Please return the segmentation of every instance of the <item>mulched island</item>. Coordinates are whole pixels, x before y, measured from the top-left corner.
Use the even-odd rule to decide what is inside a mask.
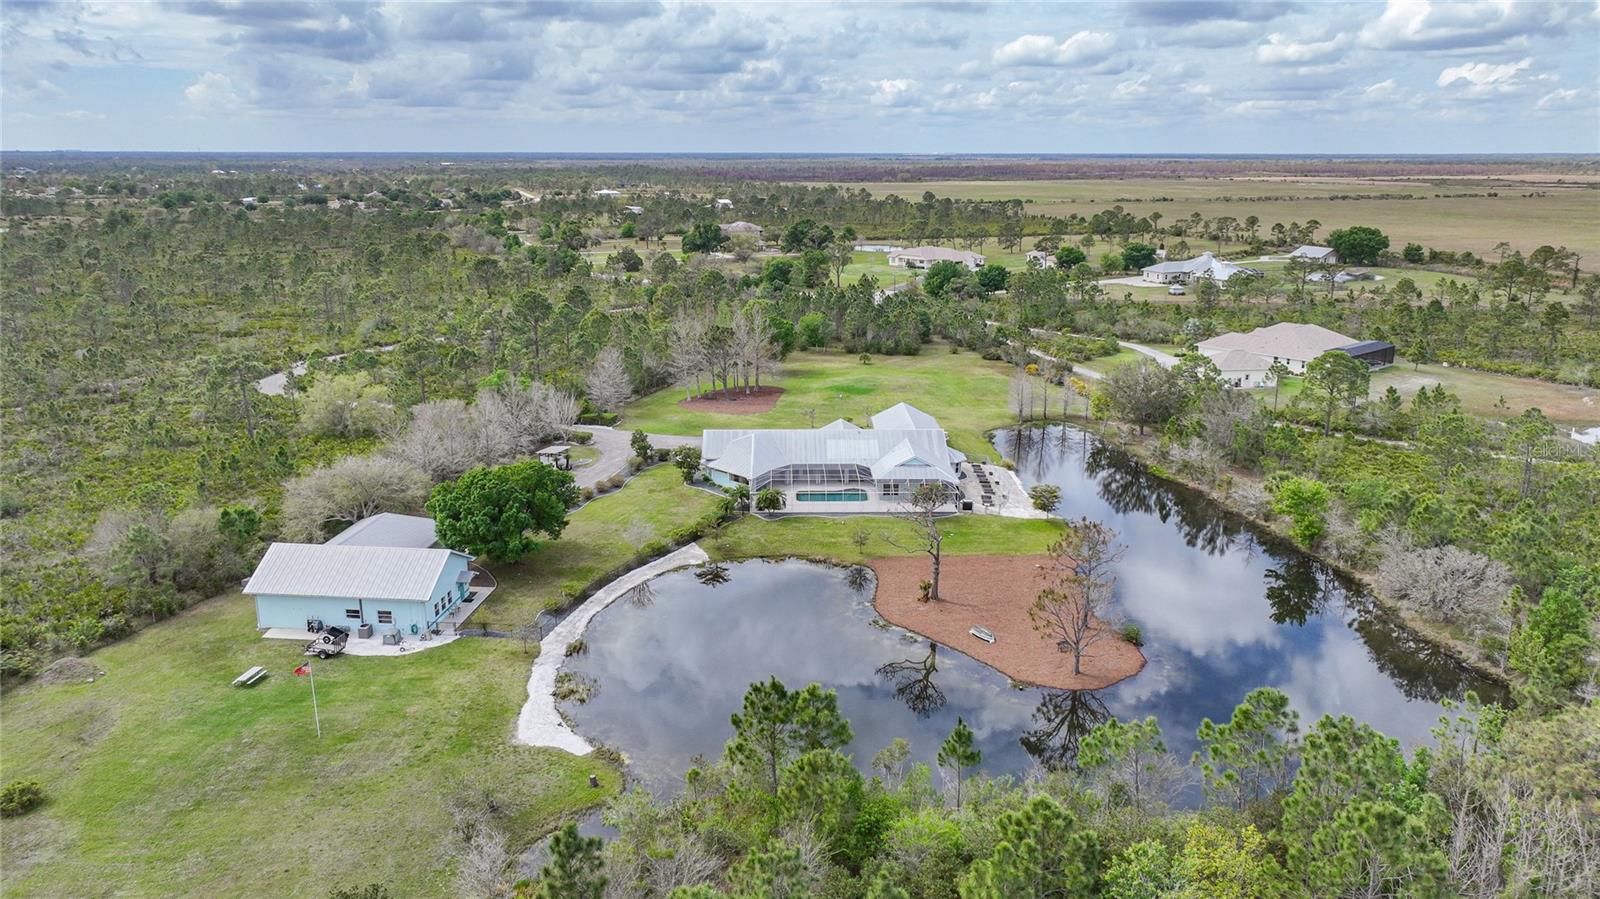
[[[747,392],[744,388],[733,388],[705,393],[690,399],[678,401],[677,406],[690,410],[730,414],[757,414],[771,411],[784,391],[780,386],[751,387]]]
[[[930,576],[930,563],[925,555],[875,559],[868,563],[878,576],[874,607],[884,620],[961,652],[996,669],[1019,682],[1065,690],[1100,689],[1139,673],[1146,661],[1139,649],[1109,629],[1085,651],[1081,675],[1074,675],[1071,653],[1058,651],[1054,641],[1034,628],[1027,611],[1045,585],[1048,556],[945,556],[942,566],[939,602],[919,602],[919,583]],[[992,645],[968,634],[973,626],[986,627],[997,640]]]

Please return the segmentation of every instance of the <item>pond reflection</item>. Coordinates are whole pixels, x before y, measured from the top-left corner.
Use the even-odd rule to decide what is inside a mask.
[[[1182,759],[1195,749],[1194,733],[1202,718],[1224,719],[1252,688],[1271,685],[1287,693],[1307,724],[1324,714],[1349,714],[1410,745],[1426,740],[1443,698],[1459,698],[1468,688],[1491,700],[1503,694],[1374,608],[1370,598],[1328,566],[1254,529],[1201,496],[1160,481],[1132,459],[1079,430],[1056,426],[1002,432],[995,444],[1016,463],[1024,484],[1053,483],[1062,489],[1061,516],[1099,519],[1117,530],[1128,551],[1118,570],[1117,605],[1143,629],[1147,666],[1134,677],[1095,693],[1017,688],[1003,675],[953,650],[884,625],[870,606],[874,579],[869,569],[833,567],[797,561],[716,563],[662,575],[637,600],[615,604],[595,617],[585,637],[590,652],[566,664],[603,687],[588,703],[563,707],[581,733],[628,756],[630,775],[656,791],[675,792],[694,755],[717,756],[731,733],[729,721],[749,683],[776,676],[792,687],[815,681],[835,691],[856,735],[849,750],[865,771],[875,753],[899,736],[910,740],[913,762],[933,763],[940,743],[960,716],[973,728],[986,772],[1016,774],[1035,766],[1072,768],[1083,736],[1108,717],[1159,717],[1167,745]]]

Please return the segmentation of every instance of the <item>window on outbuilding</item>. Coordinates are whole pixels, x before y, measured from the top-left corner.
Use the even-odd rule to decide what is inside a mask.
[[[381,624],[393,624],[393,615],[391,610],[377,610],[377,621]]]
[[[356,620],[360,619],[361,615],[359,609],[346,609],[345,613],[346,619]]]

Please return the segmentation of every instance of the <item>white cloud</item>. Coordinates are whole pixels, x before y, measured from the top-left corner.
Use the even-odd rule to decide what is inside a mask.
[[[870,95],[869,100],[873,105],[894,107],[907,105],[912,101],[917,82],[909,79],[891,79],[872,82],[875,91]]]
[[[1360,35],[1363,45],[1383,49],[1458,50],[1525,45],[1531,36],[1561,34],[1597,22],[1594,3],[1568,2],[1511,2],[1507,0],[1455,0],[1451,2],[1431,2],[1427,0],[1389,0],[1383,14],[1363,28]]]
[[[1375,99],[1394,95],[1398,90],[1398,85],[1395,79],[1389,78],[1371,85],[1363,90],[1363,94],[1366,98]]]
[[[1445,68],[1437,78],[1436,86],[1445,87],[1460,82],[1467,82],[1468,91],[1482,93],[1508,90],[1516,83],[1518,74],[1532,66],[1532,58],[1526,58],[1514,63],[1497,64],[1474,62]]]
[[[993,55],[994,63],[1004,66],[1061,66],[1099,63],[1107,59],[1117,46],[1117,37],[1107,32],[1080,31],[1059,42],[1047,35],[1034,34],[1024,35],[998,48]]]
[[[1580,108],[1582,92],[1576,89],[1557,89],[1540,98],[1535,105],[1536,109],[1547,111]]]
[[[1281,33],[1273,33],[1268,36],[1266,43],[1256,46],[1255,57],[1258,62],[1271,65],[1290,64],[1301,65],[1324,62],[1342,55],[1350,40],[1348,35],[1340,34],[1326,40],[1298,42]]]
[[[184,96],[189,103],[205,108],[220,109],[239,106],[242,101],[234,88],[232,80],[229,76],[215,72],[207,72],[195,82],[184,89]]]

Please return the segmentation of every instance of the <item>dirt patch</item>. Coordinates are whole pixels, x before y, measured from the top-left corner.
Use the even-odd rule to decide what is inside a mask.
[[[772,411],[784,391],[781,387],[766,386],[752,389],[748,392],[740,388],[715,391],[677,402],[679,407],[697,411],[731,414],[758,414]]]
[[[1137,647],[1108,632],[1086,651],[1080,676],[1072,673],[1072,654],[1059,652],[1053,640],[1034,629],[1027,611],[1044,585],[1046,555],[1034,556],[953,556],[943,559],[939,602],[918,602],[919,583],[929,576],[929,562],[923,555],[870,560],[879,581],[873,605],[883,619],[971,656],[1016,680],[1034,685],[1071,690],[1103,688],[1140,672],[1146,661]],[[987,627],[997,640],[991,645],[967,633],[974,626]]]
[[[105,676],[104,671],[85,659],[70,656],[58,659],[43,670],[36,678],[37,682],[44,685],[55,685],[69,683],[84,683]]]

